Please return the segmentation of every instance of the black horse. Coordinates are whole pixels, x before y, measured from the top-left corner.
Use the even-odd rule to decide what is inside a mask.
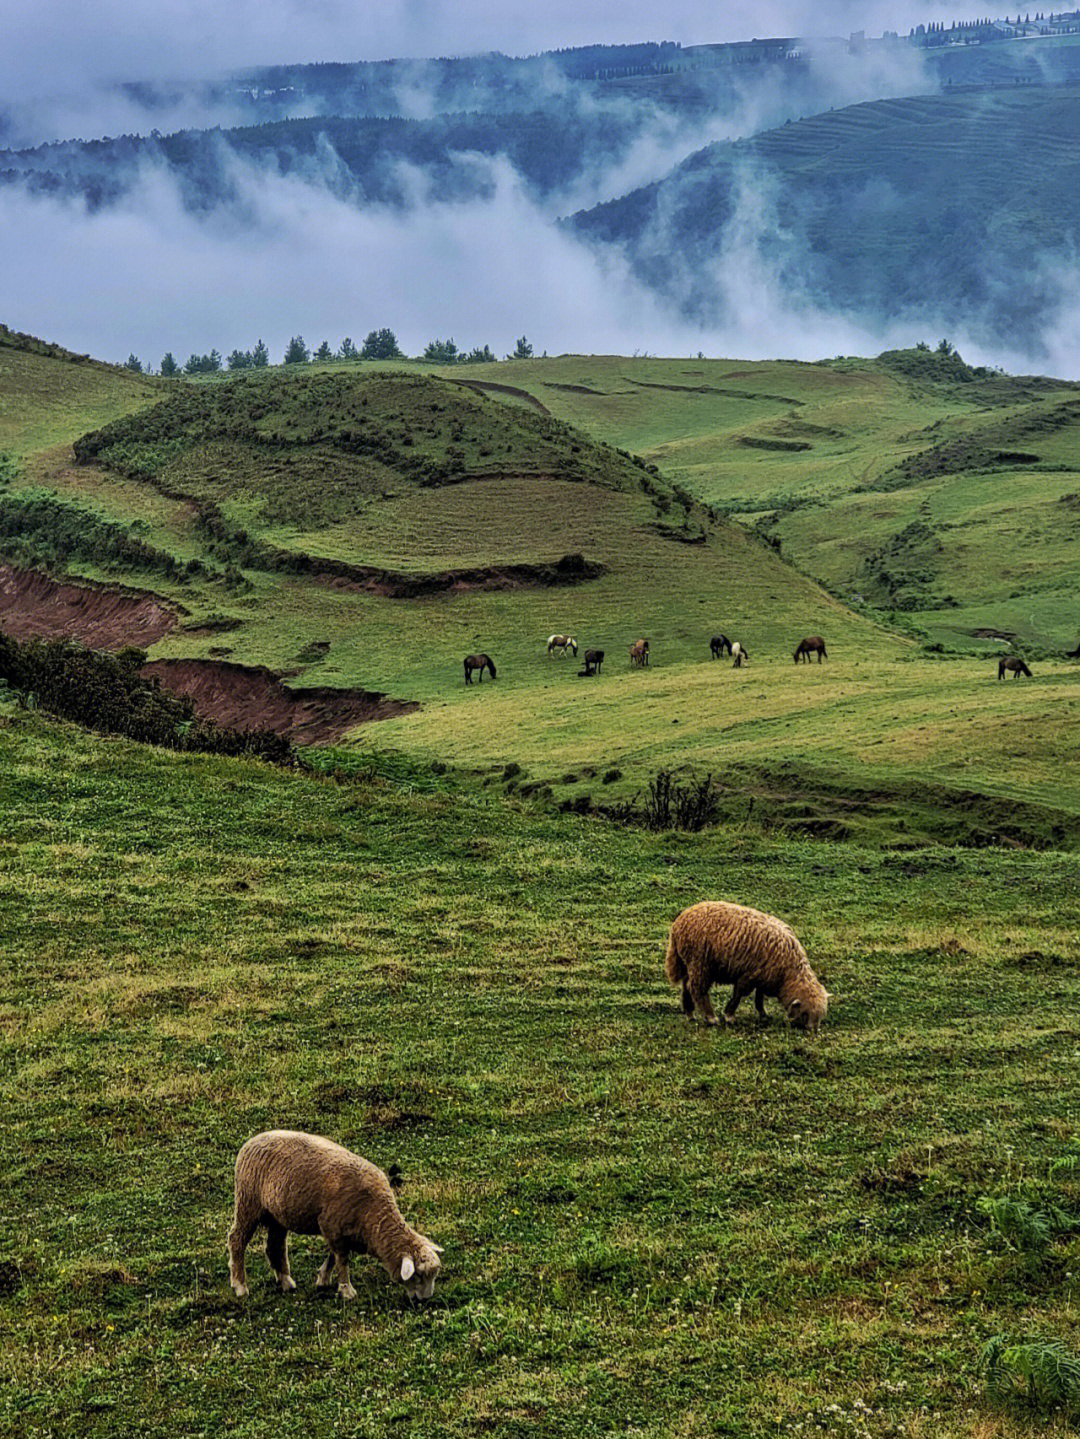
[[[492,679],[496,679],[496,667],[489,655],[482,653],[465,656],[464,663],[464,678],[466,684],[472,684],[472,672],[479,669],[480,673],[478,683],[482,683],[483,675],[485,668],[489,670]]]
[[[578,673],[583,677],[589,677],[599,674],[604,657],[604,650],[590,649],[585,652],[584,659],[584,670]]]
[[[720,634],[713,637],[710,642],[710,648],[713,658],[720,659],[725,652],[730,655],[732,652],[732,645],[730,640],[726,635]]]
[[[1015,680],[1022,675],[1032,678],[1032,673],[1022,658],[1014,657],[1000,659],[998,667],[998,680],[1003,679],[1006,672],[1011,672]]]

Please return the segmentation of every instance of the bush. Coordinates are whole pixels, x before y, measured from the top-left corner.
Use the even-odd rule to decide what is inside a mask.
[[[293,765],[295,758],[290,741],[272,730],[238,731],[195,719],[192,701],[163,692],[158,681],[145,679],[140,672],[147,659],[144,651],[130,647],[114,655],[90,650],[68,640],[55,641],[31,640],[24,644],[0,634],[0,679],[19,692],[22,702],[102,733],[123,735],[136,740],[178,750],[258,757],[278,764]]]

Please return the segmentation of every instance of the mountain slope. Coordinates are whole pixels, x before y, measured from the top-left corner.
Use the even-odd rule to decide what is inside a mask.
[[[797,304],[800,299],[882,320],[919,316],[963,324],[967,331],[1033,342],[1050,315],[1058,292],[1051,262],[1067,258],[1080,231],[1080,87],[1015,88],[885,100],[831,111],[735,143],[709,146],[660,182],[573,217],[576,234],[625,248],[642,277],[693,313],[724,321],[725,267],[751,261]]]

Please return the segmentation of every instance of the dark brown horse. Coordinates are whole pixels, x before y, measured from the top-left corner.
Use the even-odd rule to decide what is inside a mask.
[[[482,683],[483,675],[485,668],[489,670],[492,679],[496,679],[496,668],[494,663],[488,655],[483,653],[478,653],[464,657],[464,678],[466,684],[472,684],[472,671],[479,670],[480,674],[478,683]]]
[[[821,660],[828,657],[824,641],[821,636],[811,636],[802,639],[794,653],[794,660],[797,664],[802,657],[809,664],[810,655],[816,652],[819,665]]]
[[[713,658],[720,659],[726,651],[730,655],[732,651],[732,643],[726,635],[720,634],[713,637],[710,642],[710,648]]]
[[[584,655],[585,675],[599,674],[604,657],[604,651],[597,649],[588,649]]]
[[[1000,659],[998,667],[998,679],[1002,680],[1007,672],[1011,672],[1015,680],[1022,675],[1032,678],[1032,673],[1022,658],[1014,657]]]
[[[628,648],[631,666],[645,667],[649,662],[649,639],[640,639]]]

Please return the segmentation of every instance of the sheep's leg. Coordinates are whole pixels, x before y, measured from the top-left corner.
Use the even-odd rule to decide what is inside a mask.
[[[228,1239],[228,1245],[230,1257],[230,1283],[237,1296],[241,1298],[248,1296],[248,1289],[245,1262],[245,1251],[258,1225],[260,1216],[258,1212],[238,1207]]]
[[[692,1019],[695,1006],[694,999],[691,993],[688,982],[684,980],[682,985],[681,1000],[682,1011],[687,1017]]]
[[[332,1273],[335,1267],[336,1259],[334,1250],[330,1246],[326,1257],[316,1276],[316,1288],[328,1287],[332,1281]]]
[[[691,980],[690,991],[693,1001],[704,1016],[706,1024],[716,1026],[719,1022],[709,998],[708,991],[704,986],[697,985]]]
[[[737,1009],[741,1001],[753,986],[750,982],[743,980],[737,980],[734,984],[732,995],[724,1010],[724,1018],[726,1023],[732,1023]]]
[[[343,1300],[351,1300],[356,1298],[356,1292],[350,1281],[348,1253],[343,1249],[336,1251],[334,1257],[338,1283],[338,1293]]]
[[[288,1292],[297,1288],[291,1276],[287,1248],[287,1229],[271,1218],[267,1225],[267,1233],[266,1250],[267,1258],[283,1292]]]
[[[768,1022],[769,1018],[764,1006],[765,994],[764,989],[759,986],[755,992],[755,1004],[757,1015],[760,1021],[764,1022]]]

